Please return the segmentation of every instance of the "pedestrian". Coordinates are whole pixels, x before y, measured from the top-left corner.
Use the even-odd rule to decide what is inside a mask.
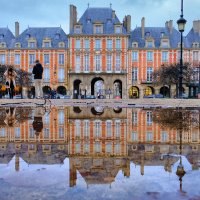
[[[7,91],[9,95],[9,98],[12,99],[13,99],[14,92],[15,86],[16,88],[16,83],[15,81],[17,74],[12,67],[9,67],[4,74],[4,75],[6,78],[6,85]]]
[[[34,116],[34,120],[32,124],[33,128],[35,132],[35,134],[37,137],[41,134],[39,133],[42,133],[43,127],[43,117],[45,113],[44,107],[36,107],[35,110]]]
[[[42,83],[43,67],[40,63],[39,60],[36,60],[35,63],[35,65],[34,65],[32,73],[34,74],[35,91],[35,97],[38,98],[43,98]]]

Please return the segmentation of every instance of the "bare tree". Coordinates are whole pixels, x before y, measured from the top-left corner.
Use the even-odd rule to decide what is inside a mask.
[[[169,86],[170,94],[171,92],[171,87],[172,85],[176,85],[176,95],[178,95],[178,86],[180,74],[180,64],[174,63],[176,64],[164,64],[157,70],[152,74],[153,78],[153,83],[156,85],[165,85]],[[184,63],[183,68],[183,83],[188,84],[189,84],[192,78],[193,73],[192,67],[190,63]]]

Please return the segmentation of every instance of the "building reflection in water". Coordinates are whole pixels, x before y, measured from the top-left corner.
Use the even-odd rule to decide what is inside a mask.
[[[145,166],[162,166],[166,172],[172,173],[172,167],[175,163],[180,162],[177,170],[177,174],[180,178],[180,186],[182,191],[182,178],[184,174],[180,175],[180,170],[183,165],[182,160],[183,155],[190,162],[193,170],[199,169],[200,151],[199,140],[199,111],[194,110],[182,112],[181,118],[177,111],[167,110],[159,110],[115,108],[107,108],[97,107],[93,108],[67,107],[54,107],[49,110],[47,108],[39,107],[35,108],[1,108],[0,111],[0,164],[9,163],[15,155],[15,167],[16,171],[20,171],[20,156],[27,164],[62,164],[67,156],[69,159],[69,168],[70,172],[69,183],[70,187],[76,186],[77,172],[83,177],[87,185],[94,184],[110,184],[115,181],[117,175],[121,170],[125,177],[130,177],[130,164],[133,163],[140,166],[140,171],[141,175],[145,175]],[[181,126],[181,133],[179,128]]]

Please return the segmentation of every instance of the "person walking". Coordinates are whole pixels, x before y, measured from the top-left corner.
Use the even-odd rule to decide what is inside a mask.
[[[13,99],[14,91],[14,90],[16,86],[15,77],[16,79],[17,74],[12,67],[9,67],[4,74],[4,75],[6,78],[6,87],[9,94],[9,98],[12,99]]]
[[[35,64],[33,68],[32,74],[34,74],[35,91],[35,97],[38,98],[43,98],[42,83],[43,67],[40,63],[38,59],[37,61],[36,59]]]

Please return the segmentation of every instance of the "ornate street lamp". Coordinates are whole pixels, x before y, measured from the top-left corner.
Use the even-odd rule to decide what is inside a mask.
[[[181,98],[182,98],[183,90],[182,92],[182,87],[183,71],[183,62],[182,58],[183,48],[183,35],[182,35],[184,31],[186,22],[187,22],[183,17],[183,0],[181,0],[181,13],[180,18],[177,22],[179,31],[181,34],[180,52],[180,64],[179,79],[179,92],[178,97]]]

